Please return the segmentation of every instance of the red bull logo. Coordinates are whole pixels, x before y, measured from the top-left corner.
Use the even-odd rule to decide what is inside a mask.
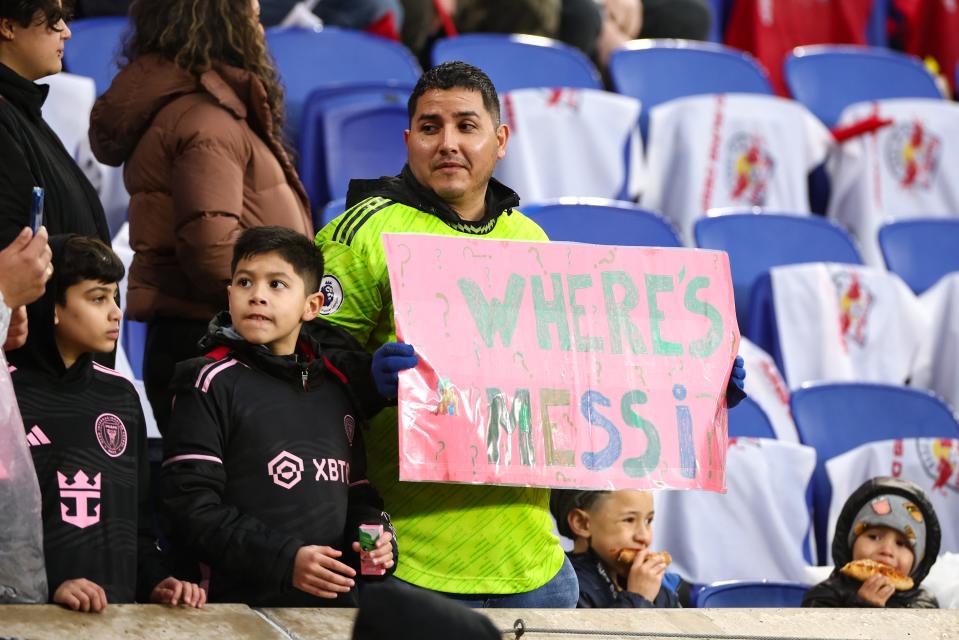
[[[766,204],[770,182],[775,168],[775,162],[767,150],[767,146],[761,135],[743,132],[732,135],[727,146],[728,170],[731,200],[735,203],[761,207]]]
[[[920,120],[909,123],[899,123],[893,126],[885,145],[885,155],[888,167],[901,188],[909,190],[917,189],[928,190],[935,179],[941,155],[941,139],[926,128]]]
[[[869,318],[874,302],[874,296],[863,284],[855,272],[845,271],[834,273],[833,280],[838,294],[840,315],[839,319],[841,335],[844,347],[848,348],[848,340],[852,340],[861,347],[865,345]]]
[[[959,493],[959,440],[949,439],[923,439],[918,442],[919,456],[925,470],[933,482],[931,489],[944,492],[950,490]]]

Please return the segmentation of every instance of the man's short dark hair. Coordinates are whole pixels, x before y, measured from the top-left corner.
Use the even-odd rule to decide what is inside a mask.
[[[317,292],[323,275],[324,263],[321,250],[307,237],[291,229],[277,226],[261,226],[247,229],[240,236],[235,245],[231,268],[231,273],[235,273],[238,263],[242,260],[269,253],[275,253],[292,266],[295,273],[303,280],[307,296]]]
[[[491,80],[481,69],[461,61],[453,61],[440,64],[425,71],[416,84],[408,101],[408,114],[411,124],[420,97],[429,90],[449,90],[455,88],[462,88],[480,92],[485,108],[490,115],[495,126],[500,125],[500,106],[497,92]]]
[[[73,2],[69,0],[64,0],[62,5],[56,0],[0,0],[0,18],[12,19],[25,28],[31,26],[37,13],[41,13],[41,19],[52,29],[59,31],[58,24],[61,19],[66,20],[71,19]]]
[[[54,265],[53,277],[56,294],[56,302],[62,306],[66,304],[66,293],[68,288],[85,280],[91,280],[105,284],[117,284],[124,278],[125,269],[121,260],[110,247],[97,238],[76,235],[71,237],[64,243],[62,252]]]

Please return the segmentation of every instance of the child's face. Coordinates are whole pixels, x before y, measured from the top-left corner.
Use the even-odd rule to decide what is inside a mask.
[[[116,303],[117,284],[86,279],[67,288],[65,295],[65,305],[55,304],[54,328],[56,342],[61,354],[68,366],[83,354],[92,352],[109,353],[115,348],[118,337],[121,318],[121,312]]]
[[[228,289],[229,308],[234,328],[244,339],[253,344],[266,345],[275,355],[289,355],[294,353],[302,322],[315,318],[320,308],[320,297],[318,293],[307,294],[303,280],[288,262],[275,253],[271,252],[240,260]]]
[[[891,566],[900,572],[907,575],[911,572],[914,559],[914,554],[905,536],[899,531],[886,527],[870,527],[857,537],[853,546],[853,560],[870,559]]]
[[[651,493],[637,490],[622,490],[613,492],[599,499],[589,511],[589,523],[590,545],[605,565],[626,571],[629,567],[620,567],[616,560],[619,551],[625,548],[636,549],[648,549],[653,542],[653,498]]]

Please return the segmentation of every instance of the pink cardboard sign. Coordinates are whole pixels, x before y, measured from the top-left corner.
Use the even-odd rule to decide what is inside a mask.
[[[421,363],[400,376],[399,437],[400,480],[613,489],[669,488],[725,491],[726,414],[725,389],[739,341],[727,255],[713,251],[505,241],[407,234],[384,234],[398,339],[414,344]]]

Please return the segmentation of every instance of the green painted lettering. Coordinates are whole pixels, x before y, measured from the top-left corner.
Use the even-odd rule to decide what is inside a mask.
[[[661,338],[660,323],[665,318],[664,314],[658,307],[656,298],[657,292],[673,292],[673,276],[652,274],[646,274],[645,280],[651,328],[650,329],[654,355],[683,356],[682,344],[666,341]]]
[[[640,429],[644,432],[647,440],[647,447],[645,452],[642,456],[624,459],[623,468],[626,474],[635,478],[644,477],[656,469],[660,461],[661,447],[658,432],[654,425],[640,416],[633,410],[632,405],[637,404],[645,404],[647,400],[646,394],[638,390],[632,390],[623,395],[621,402],[621,412],[624,422],[629,426]]]
[[[570,393],[568,389],[540,389],[541,419],[544,441],[545,461],[548,466],[565,466],[570,467],[575,466],[574,450],[562,449],[557,449],[554,440],[554,431],[560,427],[550,419],[549,408],[556,406],[564,406],[568,408],[570,404]]]
[[[601,337],[585,335],[581,331],[580,321],[585,314],[585,306],[576,303],[576,291],[592,287],[592,277],[588,274],[567,275],[567,282],[570,310],[572,318],[572,324],[576,348],[580,352],[603,352],[603,342]]]
[[[702,275],[691,280],[687,286],[684,300],[685,308],[692,313],[706,316],[710,322],[710,326],[706,334],[703,338],[691,341],[689,345],[689,352],[692,357],[705,358],[712,354],[721,343],[723,332],[723,319],[718,310],[707,302],[700,301],[695,295],[698,291],[709,286],[710,280]]]
[[[624,327],[631,351],[635,355],[648,353],[639,330],[629,317],[629,312],[638,305],[638,291],[633,281],[625,271],[605,271],[601,273],[608,325],[610,346],[612,353],[617,354],[623,353],[622,334]],[[624,290],[624,295],[622,301],[617,301],[614,287],[618,286]]]
[[[550,303],[546,300],[541,276],[531,276],[530,280],[532,296],[536,319],[536,329],[538,342],[541,349],[548,350],[552,348],[552,343],[549,325],[555,325],[560,349],[570,352],[571,346],[561,274],[553,273],[551,277],[553,293],[553,298]]]
[[[509,347],[512,335],[515,330],[519,311],[525,286],[525,279],[515,274],[510,274],[503,302],[495,298],[487,301],[480,287],[470,278],[460,278],[457,284],[468,306],[479,333],[488,348],[494,347],[494,335],[499,332],[503,347]]]

